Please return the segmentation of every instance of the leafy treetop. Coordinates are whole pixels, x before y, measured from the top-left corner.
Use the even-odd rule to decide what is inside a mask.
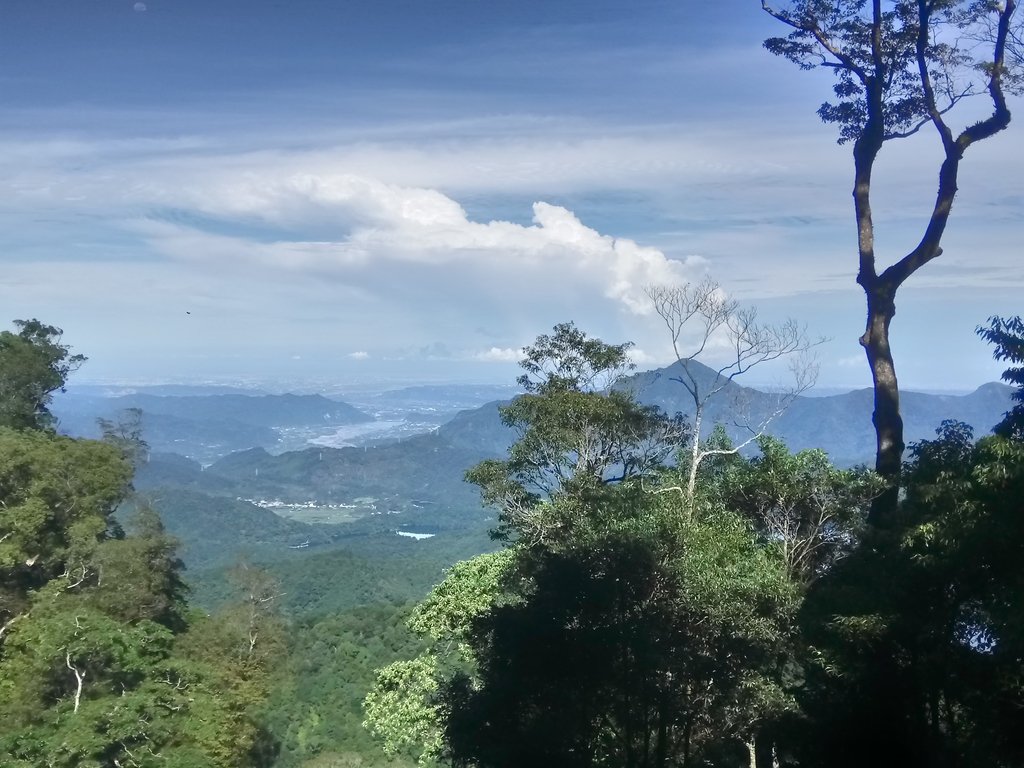
[[[870,127],[877,127],[883,140],[908,137],[932,121],[937,122],[962,99],[992,90],[990,80],[995,78],[995,87],[1015,92],[1023,85],[1019,73],[1007,68],[1005,53],[1013,10],[990,0],[904,0],[868,3],[864,0],[801,0],[776,9],[763,1],[762,8],[792,29],[788,36],[766,39],[764,47],[806,69],[827,68],[835,72],[834,100],[824,103],[817,111],[823,122],[839,125],[839,143],[855,141]],[[989,132],[989,126],[980,124],[958,139],[965,145]],[[998,41],[994,58],[979,42]]]
[[[1017,403],[994,430],[998,434],[1020,440],[1024,439],[1024,320],[1019,316],[1006,319],[995,316],[989,318],[989,326],[976,328],[977,334],[997,347],[993,353],[995,360],[1011,362],[1012,366],[1005,370],[1001,377],[1007,383],[1018,388],[1011,396]]]
[[[607,388],[626,372],[636,367],[628,358],[629,349],[634,345],[630,342],[614,345],[589,337],[570,322],[556,325],[551,335],[540,335],[534,344],[523,349],[525,357],[519,364],[526,372],[516,380],[528,393],[547,394],[559,391],[599,391]]]
[[[18,429],[51,429],[55,420],[48,408],[54,391],[64,391],[67,377],[84,363],[86,358],[79,354],[71,355],[69,346],[61,344],[62,330],[34,319],[13,321],[19,332],[0,331],[0,425]]]

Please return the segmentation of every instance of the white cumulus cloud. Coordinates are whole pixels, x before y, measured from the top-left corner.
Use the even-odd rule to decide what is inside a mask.
[[[533,280],[541,293],[551,293],[553,285],[567,293],[596,291],[638,315],[650,311],[643,289],[649,284],[680,284],[701,271],[701,258],[672,259],[659,249],[601,233],[583,223],[571,210],[544,202],[534,202],[531,226],[500,220],[473,221],[458,202],[436,190],[395,185],[354,175],[316,176],[305,174],[273,179],[242,176],[196,192],[192,203],[200,214],[244,221],[263,220],[298,231],[313,226],[330,237],[314,240],[282,238],[271,242],[215,233],[181,223],[148,222],[140,226],[155,246],[180,259],[218,264],[241,261],[257,265],[313,272],[356,284],[378,281],[383,270],[395,281],[401,281],[410,265],[463,281],[496,281],[497,286]]]
[[[522,350],[511,348],[491,347],[490,349],[476,353],[473,357],[473,359],[484,362],[518,362],[522,357]]]

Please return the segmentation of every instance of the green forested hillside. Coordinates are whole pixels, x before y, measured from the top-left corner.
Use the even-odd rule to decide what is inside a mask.
[[[421,642],[405,625],[411,607],[377,600],[372,606],[347,609],[299,621],[292,628],[294,638],[286,665],[279,669],[272,704],[266,711],[268,727],[281,741],[280,755],[276,764],[282,768],[298,766],[327,768],[385,766],[412,768],[416,761],[409,755],[386,756],[363,725],[363,700],[373,683],[377,668],[420,651]]]
[[[451,444],[442,435],[429,434],[390,444],[364,448],[314,448],[273,456],[258,448],[234,454],[214,463],[206,471],[212,477],[230,479],[252,496],[287,498],[296,500],[345,501],[368,496],[394,499],[407,504],[411,501],[425,500],[450,506],[476,505],[476,493],[462,482],[462,473],[482,457],[478,451]]]
[[[199,570],[229,564],[242,555],[263,559],[284,557],[289,547],[308,542],[312,548],[329,545],[338,534],[332,529],[300,523],[280,516],[267,509],[228,497],[211,495],[185,489],[165,487],[146,490],[144,501],[158,511],[169,532],[181,542],[181,556],[190,569]]]
[[[61,330],[33,321],[20,324],[21,333],[0,332],[0,760],[11,768],[105,766],[254,766],[270,764],[276,749],[256,710],[268,693],[268,660],[283,647],[277,621],[261,608],[262,596],[252,590],[228,611],[209,618],[190,609],[174,540],[167,536],[158,516],[133,495],[131,459],[139,454],[126,443],[74,439],[55,434],[48,408],[52,392],[62,386],[74,358],[60,342]],[[114,515],[129,502],[137,508],[122,520]]]
[[[905,466],[899,513],[890,527],[871,524],[867,512],[885,481],[867,471],[838,468],[823,450],[794,451],[780,440],[762,435],[752,456],[740,455],[724,429],[700,441],[706,459],[688,490],[687,425],[643,404],[635,389],[595,391],[582,384],[621,367],[628,345],[607,345],[566,324],[528,350],[524,394],[510,403],[463,413],[436,433],[366,449],[313,449],[274,456],[257,447],[205,466],[173,454],[149,453],[134,423],[105,423],[103,442],[60,436],[53,431],[45,388],[67,374],[55,328],[16,343],[19,356],[39,354],[43,393],[9,379],[0,415],[0,766],[866,766],[880,753],[910,767],[1012,768],[1024,757],[1019,728],[1024,472],[1016,410],[976,443],[970,425],[945,420],[935,439],[916,443]],[[842,431],[840,413],[857,406],[859,394],[801,413],[798,400],[792,422]],[[1005,390],[990,385],[967,397],[939,401],[953,413],[983,415],[1004,402]],[[908,397],[908,423],[927,418],[932,401]]]

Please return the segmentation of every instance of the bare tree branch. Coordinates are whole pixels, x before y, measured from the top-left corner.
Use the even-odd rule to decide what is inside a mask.
[[[76,682],[76,689],[74,699],[73,713],[77,713],[79,709],[84,680],[86,676],[86,670],[80,670],[72,665],[70,651],[66,652],[66,665],[69,670],[73,672]]]
[[[667,329],[680,370],[671,380],[680,383],[689,395],[694,407],[692,431],[689,446],[690,463],[686,497],[692,504],[700,464],[709,456],[735,454],[759,438],[775,418],[785,411],[796,397],[815,384],[818,368],[809,351],[825,339],[809,340],[805,328],[791,319],[776,325],[760,322],[755,308],[742,306],[726,295],[715,281],[706,279],[700,283],[677,286],[648,286],[646,293]],[[745,419],[734,409],[734,425],[749,432],[749,437],[731,448],[709,448],[702,443],[701,430],[709,401],[755,367],[789,357],[793,384],[780,393],[775,408],[766,414]],[[726,342],[730,352],[722,363],[710,369],[714,376],[708,377],[702,369],[708,369],[697,360],[716,341]]]
[[[22,618],[23,618],[24,614],[19,614],[12,617],[5,622],[0,628],[0,639],[2,639],[4,635],[13,625],[17,621]]]

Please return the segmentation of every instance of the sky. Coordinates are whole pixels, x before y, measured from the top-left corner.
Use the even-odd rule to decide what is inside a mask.
[[[64,341],[90,358],[79,381],[512,381],[521,347],[567,319],[608,342],[633,341],[641,369],[671,361],[669,338],[645,298],[644,287],[712,278],[769,324],[793,317],[824,342],[816,348],[822,387],[869,387],[870,377],[859,344],[866,312],[856,273],[851,153],[814,114],[831,87],[824,73],[803,72],[763,51],[762,40],[780,31],[753,0],[3,0],[0,13],[0,323],[33,316],[64,329]],[[990,315],[1019,315],[1024,286],[1021,125],[969,151],[942,256],[901,288],[891,337],[901,383],[905,388],[967,390],[997,378],[1001,369],[973,330]],[[933,134],[925,133],[884,150],[874,184],[879,261],[886,266],[915,245],[934,198],[938,156]],[[747,383],[780,384],[780,370],[753,371]]]

